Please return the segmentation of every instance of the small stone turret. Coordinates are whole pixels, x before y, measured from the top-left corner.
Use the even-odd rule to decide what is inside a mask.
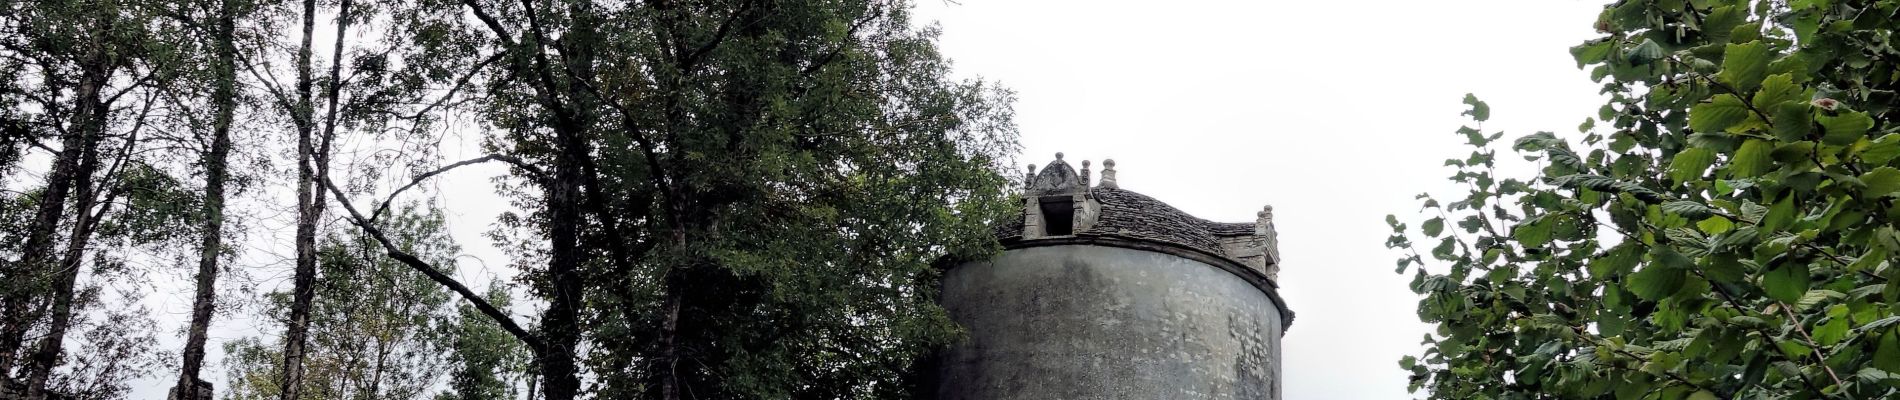
[[[1280,399],[1280,338],[1294,317],[1278,295],[1276,277],[1280,258],[1270,205],[1258,213],[1254,222],[1218,223],[1194,217],[1150,197],[1119,188],[1113,159],[1103,161],[1099,184],[1091,185],[1088,161],[1076,172],[1058,152],[1055,161],[1025,176],[1021,218],[1012,218],[996,231],[1006,250],[992,259],[951,266],[945,272],[940,300],[952,318],[969,331],[969,340],[952,347],[939,357],[932,391],[939,399],[1158,398],[1183,399]]]

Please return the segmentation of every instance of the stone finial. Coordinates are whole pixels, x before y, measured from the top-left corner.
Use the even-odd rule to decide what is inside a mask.
[[[1273,208],[1271,205],[1265,205],[1262,210],[1256,213],[1257,217],[1255,227],[1256,235],[1266,236],[1274,234],[1273,217],[1274,219]]]
[[[1037,169],[1035,164],[1028,164],[1027,173],[1023,182],[1026,188],[1033,180],[1037,173]]]
[[[1056,153],[1056,159],[1045,166],[1039,171],[1035,171],[1026,179],[1025,195],[1032,196],[1044,196],[1066,194],[1072,194],[1086,192],[1088,188],[1081,174],[1064,161],[1062,153]]]
[[[1263,271],[1269,278],[1277,281],[1277,275],[1279,268],[1280,255],[1278,249],[1277,232],[1274,226],[1274,211],[1272,205],[1265,205],[1261,211],[1257,212],[1257,220],[1255,226],[1255,236],[1261,240],[1262,254],[1266,265]]]
[[[1115,161],[1111,159],[1105,159],[1102,164],[1104,168],[1101,172],[1100,182],[1098,186],[1105,188],[1119,188],[1116,179]]]
[[[1082,169],[1079,173],[1079,177],[1081,184],[1085,187],[1089,186],[1091,181],[1090,178],[1090,160],[1081,160]]]

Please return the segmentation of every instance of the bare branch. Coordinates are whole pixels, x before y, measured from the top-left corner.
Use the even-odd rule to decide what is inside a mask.
[[[418,185],[427,179],[460,167],[491,161],[500,161],[513,165],[530,173],[538,182],[547,179],[547,175],[542,170],[523,160],[516,157],[496,154],[484,156],[454,163],[417,175],[412,181],[389,194],[386,199],[372,214],[367,221],[376,222],[388,209],[398,195],[405,191]]]
[[[489,65],[501,59],[507,52],[497,52],[474,66],[459,78],[446,94],[436,100],[415,113],[407,119],[413,120],[419,119],[424,115],[441,106],[449,100],[453,98],[471,81],[474,76]]]
[[[490,14],[479,4],[477,0],[463,0],[462,3],[468,7],[474,15],[493,31],[504,45],[511,48],[516,46],[512,37],[500,23],[499,21]]]
[[[454,291],[472,304],[476,309],[489,317],[504,329],[524,343],[537,354],[544,352],[546,348],[540,338],[527,331],[508,314],[500,310],[458,281],[427,262],[401,249],[369,220],[365,218],[347,199],[346,195],[326,176],[321,176],[322,183],[336,198],[337,202],[350,214],[350,221],[379,243],[384,249],[389,257],[403,263],[434,281]]]

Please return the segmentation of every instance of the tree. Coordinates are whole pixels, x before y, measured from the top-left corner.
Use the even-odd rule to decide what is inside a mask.
[[[533,379],[528,370],[522,345],[481,312],[468,304],[457,306],[457,315],[453,321],[445,326],[449,331],[451,355],[449,361],[452,367],[447,390],[435,396],[436,400],[488,400],[517,398],[517,392],[510,379],[512,375],[520,375]],[[492,286],[482,295],[502,309],[510,306],[511,296],[505,287],[497,284]]]
[[[1710,1],[1621,1],[1606,8],[1596,26],[1605,35],[1571,49],[1581,67],[1590,67],[1611,100],[1571,138],[1543,132],[1517,139],[1511,147],[1542,167],[1532,180],[1497,176],[1493,168],[1501,134],[1486,134],[1479,126],[1459,129],[1475,150],[1468,158],[1446,160],[1470,192],[1447,204],[1421,194],[1427,218],[1415,226],[1387,217],[1395,232],[1386,245],[1408,251],[1398,260],[1399,272],[1413,269],[1421,319],[1438,325],[1421,356],[1402,359],[1416,389],[1429,389],[1433,398],[1872,399],[1900,396],[1900,271],[1892,258],[1900,253],[1892,196],[1900,187],[1900,172],[1891,164],[1900,155],[1892,39],[1900,4],[1868,1]],[[1480,123],[1489,118],[1489,106],[1468,96],[1469,115]],[[1422,237],[1434,241],[1429,262],[1412,240]]]
[[[192,213],[168,207],[133,209],[127,206],[174,195],[177,181],[164,173],[156,159],[145,154],[145,139],[158,93],[151,83],[173,71],[162,63],[180,45],[172,39],[179,26],[152,20],[158,8],[145,2],[48,2],[0,4],[0,55],[9,66],[0,102],[9,108],[0,117],[8,146],[24,144],[26,150],[48,152],[50,166],[8,172],[44,173],[44,183],[7,201],[32,208],[31,216],[8,224],[21,228],[8,240],[11,259],[0,264],[0,279],[10,283],[0,288],[0,373],[8,381],[23,381],[27,397],[42,397],[72,382],[115,386],[127,376],[127,369],[87,370],[90,365],[128,365],[126,349],[149,349],[145,345],[121,346],[137,338],[130,322],[117,329],[89,328],[81,324],[108,299],[100,298],[105,285],[127,276],[125,250],[165,241],[145,234],[154,231],[191,232]],[[107,320],[136,320],[145,316],[107,313]],[[62,366],[93,375],[89,377],[62,376]],[[99,393],[96,386],[70,389],[67,393]],[[67,346],[72,332],[81,346]],[[172,200],[195,200],[196,196],[183,196]]]
[[[440,355],[469,334],[484,334],[480,329],[455,329],[450,322],[449,294],[429,279],[392,260],[376,254],[381,245],[361,233],[328,237],[319,253],[323,274],[317,281],[309,316],[308,351],[303,365],[307,374],[300,381],[299,395],[322,399],[422,398],[434,391],[450,360]],[[248,399],[281,398],[283,376],[279,374],[283,350],[255,338],[227,343],[227,353],[235,354],[227,364],[231,376],[227,396]],[[460,250],[447,235],[440,211],[405,205],[387,222],[397,246],[433,263],[450,264]],[[288,292],[271,295],[271,314],[285,318],[294,299]],[[491,350],[505,354],[506,346]]]
[[[231,132],[238,107],[236,25],[245,5],[235,0],[220,0],[215,2],[215,9],[205,13],[211,15],[212,25],[199,36],[211,42],[209,54],[212,59],[209,80],[213,89],[208,97],[213,107],[209,147],[201,158],[205,182],[201,215],[204,221],[200,231],[199,258],[194,299],[180,373],[173,390],[178,399],[196,399],[200,397],[199,374],[204,362],[209,327],[216,307],[216,285],[220,260],[224,255],[226,184],[230,177],[228,161],[232,146]]]
[[[388,196],[456,167],[487,161],[509,162],[517,179],[502,186],[529,214],[503,216],[504,236],[514,238],[528,286],[547,306],[534,333],[429,263],[384,242],[387,252],[466,298],[529,348],[548,400],[579,396],[582,339],[597,348],[588,365],[601,382],[593,394],[608,397],[822,397],[898,395],[910,359],[949,340],[955,329],[927,294],[934,277],[930,262],[946,255],[976,256],[995,249],[986,225],[1004,206],[1002,162],[1015,148],[1008,93],[976,82],[952,82],[934,48],[934,31],[913,29],[902,3],[782,4],[748,2],[688,5],[660,2],[604,7],[587,1],[467,2],[460,7],[408,14],[416,26],[465,26],[500,64],[484,98],[493,154],[426,171]],[[348,219],[372,237],[381,237],[376,216],[345,202]]]

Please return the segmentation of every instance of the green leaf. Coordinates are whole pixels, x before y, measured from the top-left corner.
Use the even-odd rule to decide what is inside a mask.
[[[1523,246],[1527,248],[1535,248],[1542,247],[1550,241],[1552,236],[1553,219],[1545,215],[1527,219],[1516,225],[1512,231],[1513,237]]]
[[[1823,139],[1824,143],[1835,145],[1845,145],[1853,143],[1865,135],[1873,124],[1873,120],[1865,113],[1854,111],[1842,113],[1836,116],[1822,115],[1818,116],[1817,121],[1826,129]]]
[[[1432,237],[1437,237],[1442,233],[1444,226],[1444,220],[1438,217],[1434,217],[1422,223],[1421,228],[1426,235]]]
[[[1762,284],[1764,289],[1771,298],[1786,303],[1792,304],[1797,303],[1808,290],[1810,285],[1809,268],[1806,264],[1798,262],[1787,262],[1769,270],[1763,275]]]
[[[1719,397],[1715,393],[1705,390],[1699,390],[1686,398],[1686,400],[1719,400]]]
[[[1728,169],[1732,178],[1747,178],[1759,176],[1766,173],[1774,168],[1774,161],[1772,157],[1773,146],[1767,141],[1752,138],[1745,141],[1732,159]]]
[[[1665,53],[1661,46],[1651,39],[1644,39],[1644,41],[1631,49],[1626,55],[1629,63],[1635,65],[1646,65],[1665,57]]]
[[[1592,276],[1598,279],[1607,279],[1613,276],[1627,273],[1640,262],[1642,254],[1640,249],[1635,245],[1625,242],[1611,249],[1600,256],[1593,259],[1588,263],[1588,268]]]
[[[1765,216],[1761,219],[1760,225],[1763,236],[1789,227],[1795,216],[1794,194],[1785,192],[1780,199],[1770,206]]]
[[[1587,65],[1600,63],[1606,60],[1615,47],[1615,42],[1606,40],[1597,40],[1573,47],[1570,50],[1577,63],[1578,68],[1580,69]]]
[[[1777,340],[1776,345],[1783,353],[1787,357],[1791,359],[1801,359],[1805,358],[1812,353],[1812,349],[1804,344],[1794,340]]]
[[[1851,330],[1849,322],[1846,318],[1833,318],[1828,322],[1817,327],[1811,332],[1817,345],[1825,347],[1831,346],[1839,342],[1846,337]]]
[[[1702,177],[1706,169],[1715,162],[1715,154],[1710,150],[1698,147],[1694,147],[1685,150],[1675,155],[1668,168],[1668,174],[1671,180],[1678,183],[1690,182]]]
[[[1711,216],[1715,211],[1711,208],[1698,202],[1688,201],[1674,201],[1663,204],[1661,207],[1664,211],[1670,212],[1684,217],[1691,220],[1699,220]]]
[[[1433,248],[1432,255],[1437,259],[1447,261],[1458,260],[1455,250],[1455,244],[1454,237],[1448,236],[1442,240],[1440,244]]]
[[[1709,102],[1697,104],[1689,112],[1689,125],[1692,130],[1712,133],[1721,132],[1744,121],[1749,117],[1750,111],[1740,98],[1730,94],[1720,94],[1711,98]]]
[[[1763,82],[1762,87],[1753,96],[1752,103],[1755,107],[1763,109],[1775,109],[1785,103],[1796,101],[1805,103],[1807,99],[1802,96],[1803,89],[1794,82],[1792,76],[1788,74],[1778,74],[1767,77]]]
[[[1587,189],[1601,192],[1616,193],[1628,193],[1644,201],[1654,203],[1663,201],[1665,198],[1658,192],[1634,183],[1626,182],[1613,178],[1598,175],[1582,174],[1574,174],[1547,180],[1551,184],[1562,187],[1574,189]]]
[[[1669,296],[1682,287],[1686,280],[1686,271],[1682,269],[1668,266],[1658,263],[1652,263],[1646,267],[1629,276],[1626,285],[1631,292],[1646,300],[1658,301]]]
[[[1697,222],[1697,228],[1708,234],[1713,235],[1724,233],[1729,231],[1734,227],[1733,222],[1727,218],[1720,216],[1711,216],[1707,218]]]
[[[1872,141],[1865,150],[1860,153],[1861,159],[1873,165],[1886,165],[1895,158],[1900,156],[1900,134],[1886,134]]]
[[[1777,138],[1786,141],[1799,141],[1807,139],[1812,130],[1813,124],[1811,106],[1803,102],[1791,102],[1769,109],[1774,111],[1774,132]]]
[[[1475,120],[1481,122],[1488,120],[1489,114],[1489,108],[1487,104],[1480,100],[1473,94],[1467,93],[1464,98],[1463,103],[1471,107],[1460,115],[1469,115]]]
[[[1858,380],[1868,385],[1882,385],[1891,387],[1900,386],[1900,373],[1894,373],[1872,368],[1864,368],[1859,371],[1855,375]]]
[[[1721,80],[1739,92],[1748,92],[1760,86],[1766,74],[1769,64],[1772,60],[1771,49],[1765,44],[1759,41],[1752,41],[1747,43],[1726,45],[1721,72],[1717,75]]]
[[[1900,169],[1882,166],[1860,176],[1859,178],[1866,186],[1864,194],[1869,197],[1876,198],[1886,196],[1900,190]]]

